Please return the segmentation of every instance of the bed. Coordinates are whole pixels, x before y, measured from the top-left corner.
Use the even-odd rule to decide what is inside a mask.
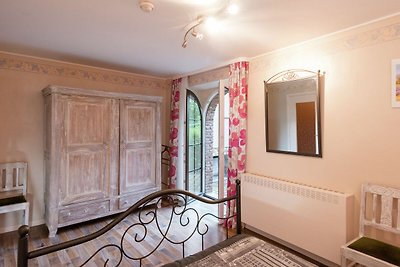
[[[59,253],[79,245],[99,238],[114,228],[121,224],[127,216],[135,216],[136,222],[129,225],[124,225],[121,231],[121,239],[117,242],[112,242],[102,246],[85,260],[76,265],[81,266],[153,266],[145,260],[160,248],[161,244],[168,243],[182,247],[182,259],[163,265],[167,267],[186,266],[305,266],[316,266],[296,256],[253,236],[241,233],[241,227],[237,227],[235,235],[228,238],[228,231],[226,227],[226,240],[207,248],[203,247],[205,238],[211,231],[209,217],[226,225],[235,220],[237,225],[241,225],[240,181],[237,180],[236,189],[237,195],[215,200],[209,200],[186,191],[174,189],[156,192],[144,198],[119,215],[104,227],[92,233],[57,244],[28,251],[29,233],[29,227],[25,225],[19,228],[18,253],[17,263],[19,267],[27,267],[30,259],[37,258],[54,252]],[[236,212],[229,216],[219,217],[212,212],[200,212],[187,203],[195,199],[205,204],[214,205],[236,202]],[[190,239],[201,242],[201,251],[192,255],[187,247]],[[170,230],[175,227],[191,228],[185,232],[184,238],[175,239]],[[146,238],[154,238],[154,233],[150,233],[150,228],[157,231],[157,241],[153,247],[142,250],[145,245]],[[113,248],[116,252],[112,257],[102,251]],[[161,210],[166,211],[167,216],[160,216]],[[127,247],[126,243],[135,244]],[[156,226],[151,228],[150,225]]]

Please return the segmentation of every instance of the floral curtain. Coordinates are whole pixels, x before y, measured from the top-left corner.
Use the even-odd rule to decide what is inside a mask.
[[[179,118],[180,94],[180,86],[182,82],[182,78],[178,78],[180,79],[173,80],[172,85],[171,99],[170,132],[170,158],[169,175],[169,179],[168,188],[172,189],[176,188],[177,175],[178,155],[178,140]]]
[[[228,165],[227,196],[231,196],[236,194],[236,179],[238,179],[240,174],[245,172],[246,154],[247,102],[248,81],[249,63],[247,62],[238,62],[230,65],[229,68],[229,118],[229,137],[228,160]],[[228,203],[227,212],[227,216],[231,216],[235,214],[236,210],[236,201],[232,201]],[[236,219],[232,219],[227,222],[227,227],[232,228],[236,228]]]

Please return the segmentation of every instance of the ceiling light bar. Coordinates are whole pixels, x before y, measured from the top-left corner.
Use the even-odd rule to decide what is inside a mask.
[[[239,11],[239,6],[235,3],[230,3],[226,9],[227,13],[231,15],[236,15]]]
[[[187,25],[192,25],[185,33],[183,40],[182,47],[186,48],[188,44],[188,35],[191,31],[191,35],[197,39],[202,40],[203,38],[203,34],[198,32],[196,28],[204,22],[206,22],[207,26],[208,29],[209,27],[209,31],[214,31],[218,30],[219,27],[216,19],[212,17],[207,16],[206,18],[203,16],[199,16],[196,21],[191,22],[191,23]],[[224,7],[214,14],[215,17],[222,17],[227,14],[231,15],[235,15],[239,12],[239,7],[235,0],[227,0],[224,6]]]
[[[183,42],[182,45],[183,48],[186,48],[188,43],[187,38],[188,35],[190,31],[191,33],[191,35],[197,39],[202,40],[204,36],[203,35],[203,34],[195,30],[197,26],[198,26],[204,22],[204,18],[203,17],[199,17],[194,25],[187,30],[184,36]]]

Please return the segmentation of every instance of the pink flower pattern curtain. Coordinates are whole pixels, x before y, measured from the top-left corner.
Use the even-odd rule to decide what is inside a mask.
[[[177,173],[178,151],[178,140],[179,118],[180,92],[180,86],[183,78],[178,78],[180,79],[173,80],[172,85],[171,99],[170,132],[170,156],[169,177],[169,181],[168,188],[172,189],[176,188]]]
[[[247,132],[246,134],[247,118],[247,100],[248,82],[249,62],[238,62],[230,65],[229,68],[229,135],[228,164],[227,196],[231,196],[236,194],[236,179],[238,179],[240,174],[245,172],[246,154],[246,140]],[[236,201],[232,201],[228,203],[227,212],[227,216],[232,216],[236,211]],[[227,227],[232,228],[236,228],[236,219],[228,220]]]

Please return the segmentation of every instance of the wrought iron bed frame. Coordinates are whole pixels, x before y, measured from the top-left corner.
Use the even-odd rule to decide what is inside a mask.
[[[156,192],[138,201],[124,212],[119,215],[103,228],[91,234],[61,243],[41,248],[28,252],[28,244],[29,226],[25,225],[19,227],[18,231],[19,235],[18,246],[17,267],[28,267],[28,260],[84,243],[94,239],[104,234],[115,226],[132,213],[137,212],[138,222],[132,224],[124,231],[119,244],[108,244],[101,247],[80,266],[83,266],[96,256],[101,250],[110,247],[115,247],[119,252],[119,259],[116,266],[120,265],[124,257],[130,260],[138,260],[141,267],[142,260],[151,255],[162,244],[164,240],[176,245],[182,244],[182,254],[185,258],[185,243],[197,232],[201,237],[202,250],[204,250],[204,237],[207,233],[209,229],[208,224],[202,220],[207,216],[211,216],[227,223],[229,219],[236,217],[237,221],[236,234],[241,234],[241,215],[240,192],[240,180],[236,180],[236,195],[214,200],[207,199],[186,191],[177,189],[172,189]],[[147,237],[147,225],[154,222],[155,223],[161,236],[159,243],[148,253],[139,257],[129,255],[123,245],[124,239],[131,228],[140,226],[144,232],[142,238],[136,233],[134,237],[135,242],[139,245]],[[199,215],[198,211],[191,207],[187,206],[189,197],[208,204],[218,204],[236,200],[236,213],[230,216],[220,217],[209,212]],[[189,212],[194,212],[196,221],[193,229],[184,240],[179,241],[175,241],[168,237],[168,233],[171,227],[173,218],[179,218],[179,222],[182,227],[189,226],[191,218],[186,214]],[[161,229],[157,211],[163,200],[167,200],[171,204],[171,214],[169,214],[169,222],[164,222],[167,226],[165,230]],[[104,266],[108,265],[109,258],[104,262]],[[228,238],[228,228],[226,228],[226,238]]]

